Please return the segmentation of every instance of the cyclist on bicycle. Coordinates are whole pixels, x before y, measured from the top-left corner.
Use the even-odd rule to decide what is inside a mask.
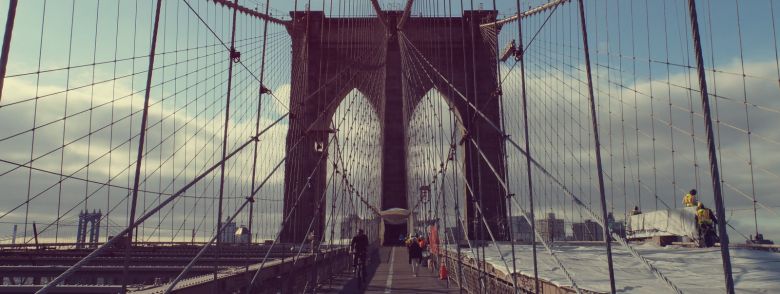
[[[359,229],[357,235],[351,240],[350,248],[355,255],[353,262],[353,266],[357,266],[359,260],[365,265],[367,249],[368,245],[368,239],[363,230]]]

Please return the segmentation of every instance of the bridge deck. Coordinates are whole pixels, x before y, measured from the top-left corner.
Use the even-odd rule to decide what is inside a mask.
[[[406,249],[402,247],[382,247],[378,252],[369,256],[367,271],[369,282],[363,289],[359,290],[358,286],[351,273],[344,273],[335,278],[333,285],[327,286],[319,292],[324,293],[459,293],[457,285],[438,279],[438,269],[432,270],[425,267],[420,267],[417,278],[413,275],[411,267],[408,263],[408,255]]]

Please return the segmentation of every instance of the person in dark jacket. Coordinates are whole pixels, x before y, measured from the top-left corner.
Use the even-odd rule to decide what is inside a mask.
[[[718,237],[714,229],[714,225],[718,223],[712,210],[706,207],[700,202],[698,202],[697,207],[696,216],[695,218],[699,226],[698,228],[699,234],[699,247],[710,247],[714,246],[718,239]]]
[[[350,248],[355,255],[355,257],[353,260],[353,266],[356,266],[359,259],[364,265],[366,261],[366,256],[368,244],[368,239],[363,230],[359,229],[357,235],[351,240]]]
[[[417,238],[411,237],[409,242],[407,242],[407,246],[409,257],[409,262],[412,267],[412,271],[415,277],[418,275],[417,270],[420,265],[422,261],[422,249],[417,241],[416,242]]]

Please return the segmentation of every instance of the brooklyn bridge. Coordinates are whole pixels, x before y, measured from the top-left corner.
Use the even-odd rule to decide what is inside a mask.
[[[780,247],[771,241],[780,237],[780,130],[779,1],[773,0],[139,0],[0,0],[0,26],[4,25],[0,63],[0,293],[727,293],[780,293]]]

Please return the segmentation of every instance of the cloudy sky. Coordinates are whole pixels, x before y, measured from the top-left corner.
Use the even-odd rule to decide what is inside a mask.
[[[674,1],[590,1],[586,7],[605,176],[607,206],[620,220],[626,211],[636,206],[649,210],[679,207],[682,196],[690,189],[698,189],[704,204],[713,207],[712,190],[703,120],[686,6]],[[721,175],[729,223],[737,230],[730,230],[736,243],[755,232],[753,202],[755,198],[759,231],[770,237],[780,235],[778,208],[780,202],[774,194],[779,166],[775,152],[779,141],[777,132],[780,91],[773,15],[774,4],[768,1],[708,1],[700,4],[700,20]],[[566,5],[557,10],[545,25],[546,12],[528,19],[524,24],[525,43],[534,40],[526,55],[526,70],[530,105],[531,149],[534,156],[555,178],[555,182],[536,171],[535,189],[537,214],[553,212],[570,223],[591,218],[567,196],[556,181],[561,182],[594,211],[598,211],[598,192],[592,130],[587,99],[587,84],[576,6]],[[523,144],[519,70],[511,60],[502,65],[503,85],[507,130],[516,143]],[[511,147],[508,151],[511,189],[527,196],[524,157]],[[518,37],[516,23],[503,26],[499,39],[499,48]]]
[[[145,1],[102,2],[77,0],[45,1],[21,1],[0,108],[0,183],[1,191],[0,235],[5,242],[15,224],[38,223],[46,238],[72,238],[79,211],[83,209],[109,211],[107,235],[126,224],[127,187],[131,187],[140,126],[153,7]],[[713,203],[704,131],[685,6],[677,1],[586,1],[609,208],[618,216],[636,205],[648,210],[678,205],[685,190],[698,188],[706,204]],[[780,200],[775,193],[780,178],[779,135],[775,129],[780,123],[780,94],[775,21],[772,1],[731,1],[700,1],[700,19],[711,98],[715,112],[717,142],[729,222],[743,235],[754,233],[752,198],[756,198],[759,229],[772,238],[780,238]],[[138,207],[148,208],[220,159],[227,70],[222,43],[230,40],[229,13],[205,1],[189,1],[220,38],[216,39],[182,1],[166,1],[161,32],[153,87],[142,184]],[[598,207],[595,167],[576,5],[564,5],[541,30],[547,12],[524,21],[525,43],[539,30],[526,55],[532,150],[535,158],[589,206]],[[253,19],[241,17],[236,40],[243,60],[234,67],[228,146],[235,148],[248,141],[255,130],[262,24]],[[184,196],[145,223],[142,234],[147,238],[189,238],[194,229],[197,238],[206,238],[213,229],[219,173],[200,182]],[[275,94],[261,100],[260,130],[287,112],[290,74],[289,38],[281,27],[270,26],[266,84]],[[252,143],[226,165],[226,211],[234,211],[251,188]],[[258,195],[258,233],[268,238],[276,232],[281,209],[282,172],[276,172]],[[519,90],[520,73],[511,60],[502,66],[507,133],[518,143],[523,143]],[[573,222],[586,217],[551,180],[536,174],[537,213],[555,212]],[[287,120],[283,120],[261,137],[255,182],[261,182],[282,157]],[[369,172],[376,171],[375,153],[361,153],[358,146],[375,146],[378,135],[375,125],[365,125],[358,135],[343,135],[354,166]],[[515,193],[527,195],[523,156],[509,147],[509,182]],[[333,7],[325,6],[330,15],[372,14],[370,5],[336,1]],[[371,114],[360,93],[352,93],[355,112],[336,111],[345,120],[360,120]],[[412,15],[447,15],[443,1],[417,1]],[[440,148],[441,143],[415,137],[409,142],[411,153]],[[367,175],[355,179],[367,195],[377,194],[375,176]],[[272,0],[272,14],[280,16],[296,7],[294,1]],[[499,48],[518,36],[515,22],[501,29]],[[436,110],[422,108],[411,114],[413,128],[423,128],[422,119]],[[515,12],[514,1],[497,1],[502,16]],[[418,168],[431,170],[441,163],[427,158]],[[401,7],[401,1],[380,1],[385,8]],[[432,92],[430,105],[439,106],[443,97]],[[491,1],[476,1],[475,7],[493,8]],[[323,1],[311,1],[311,9],[322,9]],[[247,213],[241,213],[238,222],[246,225]],[[4,19],[8,8],[0,4],[0,14]],[[262,9],[257,0],[245,5]],[[530,7],[544,1],[523,2]],[[439,131],[449,134],[451,124]],[[451,121],[448,113],[441,113],[445,121]],[[451,11],[462,10],[456,2]]]

